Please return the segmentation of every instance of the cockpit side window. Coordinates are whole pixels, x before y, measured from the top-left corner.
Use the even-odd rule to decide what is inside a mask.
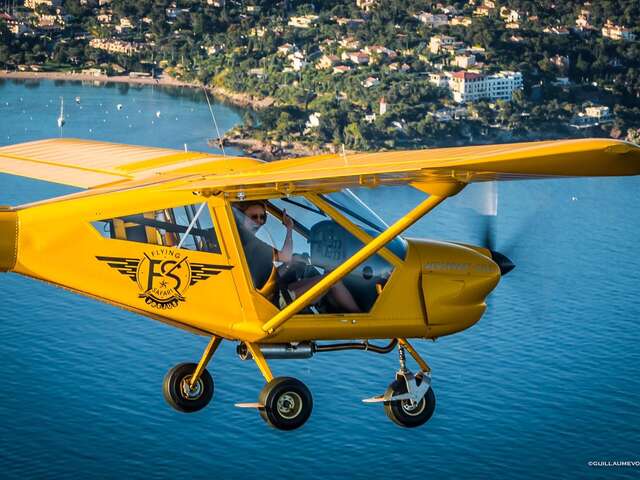
[[[206,203],[201,203],[128,215],[92,222],[93,227],[105,238],[125,240],[162,246],[167,246],[219,254],[221,250],[212,220]]]

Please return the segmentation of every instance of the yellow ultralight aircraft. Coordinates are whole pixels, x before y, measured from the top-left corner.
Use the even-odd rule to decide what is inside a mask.
[[[400,369],[384,394],[364,401],[383,403],[388,417],[405,428],[422,425],[433,415],[435,404],[430,368],[406,339],[432,339],[462,331],[478,321],[486,309],[485,299],[513,265],[507,257],[483,247],[400,237],[404,230],[471,182],[567,177],[635,175],[640,173],[640,147],[604,138],[345,155],[325,155],[266,163],[253,159],[70,139],[34,141],[0,148],[0,172],[85,188],[82,192],[17,207],[0,207],[0,269],[32,277],[211,338],[198,363],[182,363],[170,370],[164,379],[164,395],[169,404],[181,412],[195,412],[206,406],[213,396],[214,382],[206,367],[223,339],[237,341],[240,358],[253,359],[267,382],[256,403],[237,405],[257,408],[266,423],[283,430],[299,428],[310,416],[313,398],[304,383],[290,377],[273,378],[267,358],[309,358],[316,352],[350,349],[387,353],[398,347]],[[348,188],[408,184],[430,195],[389,227],[352,193]],[[420,371],[414,375],[406,366],[405,350],[417,361]],[[371,339],[391,339],[387,346],[370,343]]]

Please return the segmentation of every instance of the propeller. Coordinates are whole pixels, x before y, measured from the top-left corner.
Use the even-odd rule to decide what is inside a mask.
[[[496,219],[498,211],[498,189],[497,182],[486,182],[478,184],[481,190],[481,200],[478,205],[482,220],[482,246],[488,249],[494,262],[499,266],[502,277],[515,268],[515,264],[504,254],[497,251],[497,226]]]

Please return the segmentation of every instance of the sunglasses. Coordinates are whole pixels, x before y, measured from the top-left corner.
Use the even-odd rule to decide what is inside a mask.
[[[266,213],[261,213],[263,214],[254,214],[249,216],[250,219],[255,222],[266,223],[267,217]]]

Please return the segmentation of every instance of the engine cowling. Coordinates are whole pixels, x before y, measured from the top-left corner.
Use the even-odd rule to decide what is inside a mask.
[[[420,279],[427,319],[429,337],[434,338],[455,333],[470,327],[480,319],[486,308],[485,299],[497,285],[501,277],[500,268],[492,259],[488,250],[449,243],[423,240],[411,240],[412,246],[418,250],[421,261]]]

